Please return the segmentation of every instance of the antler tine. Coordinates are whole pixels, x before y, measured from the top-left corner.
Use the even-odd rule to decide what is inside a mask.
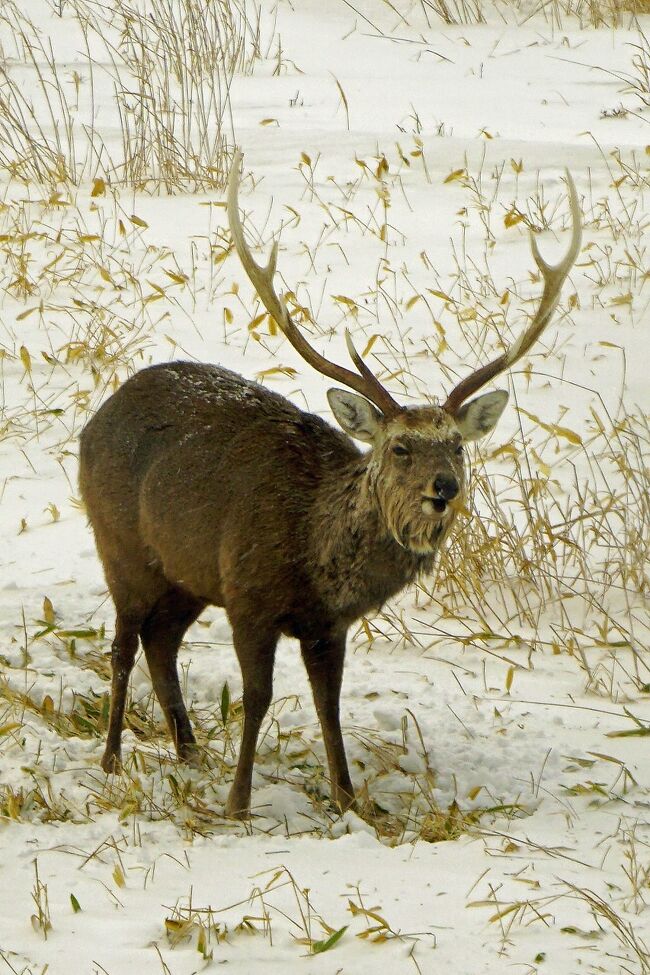
[[[323,357],[306,340],[290,316],[283,296],[278,296],[272,284],[276,269],[278,246],[277,241],[273,244],[267,265],[263,267],[255,261],[245,240],[239,212],[238,197],[240,170],[243,155],[238,148],[234,154],[228,180],[227,211],[231,234],[242,265],[262,302],[285,336],[305,361],[322,374],[355,390],[372,402],[387,416],[396,414],[401,408],[361,359],[353,345],[346,329],[346,341],[353,361],[359,370],[360,375]]]
[[[566,175],[572,221],[572,236],[566,255],[557,265],[550,265],[541,256],[535,236],[531,232],[530,239],[532,254],[536,264],[544,280],[544,288],[538,309],[530,325],[505,352],[461,381],[452,391],[442,408],[453,415],[467,398],[496,376],[510,367],[526,354],[539,337],[548,324],[558,302],[562,286],[575,262],[580,250],[582,233],[581,214],[576,188],[572,177],[567,168]]]
[[[379,384],[382,391],[388,395],[390,400],[394,402],[387,392],[377,379],[363,360],[354,345],[350,331],[346,327],[345,336],[346,346],[351,359],[361,375],[368,382],[374,384]],[[398,404],[394,404],[399,408]]]

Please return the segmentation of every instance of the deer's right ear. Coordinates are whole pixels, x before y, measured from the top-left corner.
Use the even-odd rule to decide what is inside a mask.
[[[365,398],[349,391],[336,388],[332,388],[327,391],[328,400],[333,413],[339,424],[348,435],[356,439],[370,443],[374,442],[380,428],[381,413]]]

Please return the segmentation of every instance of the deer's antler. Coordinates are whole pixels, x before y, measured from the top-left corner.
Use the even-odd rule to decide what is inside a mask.
[[[273,283],[276,268],[278,244],[274,243],[266,266],[262,267],[256,263],[245,240],[239,212],[238,197],[241,163],[243,156],[240,150],[236,150],[229,174],[227,198],[227,212],[231,234],[241,263],[263,304],[291,344],[306,362],[322,374],[353,389],[374,403],[385,416],[395,415],[402,409],[364,363],[353,344],[349,333],[346,329],[346,343],[353,362],[359,371],[359,375],[325,358],[310,345],[289,315],[284,298],[276,293]]]
[[[572,219],[572,236],[568,250],[564,258],[556,265],[550,265],[541,257],[535,237],[531,232],[530,241],[534,260],[544,279],[544,288],[538,309],[531,323],[510,348],[490,363],[486,364],[464,379],[454,388],[443,405],[443,409],[453,415],[467,398],[496,376],[509,368],[527,352],[538,338],[549,322],[555,309],[562,286],[579,253],[581,241],[581,212],[574,182],[569,171],[566,169],[566,179],[569,192],[570,207]]]

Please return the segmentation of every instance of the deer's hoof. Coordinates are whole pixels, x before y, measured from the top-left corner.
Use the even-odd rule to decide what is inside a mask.
[[[250,799],[243,800],[235,796],[230,795],[225,805],[224,814],[226,818],[242,821],[250,818]]]
[[[104,754],[101,760],[101,766],[104,772],[108,774],[116,774],[122,771],[121,753],[107,750]]]
[[[335,804],[342,814],[343,813],[349,810],[358,812],[358,803],[354,793],[351,794],[346,791],[339,790],[333,798]]]
[[[189,742],[178,746],[177,754],[179,761],[192,767],[197,768],[201,767],[203,763],[203,756],[201,748],[195,742]]]

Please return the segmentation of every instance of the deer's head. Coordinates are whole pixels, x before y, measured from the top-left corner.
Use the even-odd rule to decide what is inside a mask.
[[[370,484],[388,528],[399,544],[421,555],[434,551],[440,532],[463,499],[466,482],[464,444],[481,439],[494,429],[508,401],[508,393],[499,389],[469,398],[495,377],[507,370],[531,348],[552,317],[562,286],[579,253],[581,238],[581,215],[575,186],[568,170],[566,174],[573,226],[569,249],[559,265],[549,265],[540,255],[535,238],[531,235],[532,254],[545,283],[537,311],[528,327],[506,351],[459,382],[442,405],[401,406],[368,368],[354,346],[346,330],[347,346],[358,373],[325,359],[307,341],[289,315],[284,299],[273,288],[277,257],[277,241],[273,246],[266,268],[257,264],[246,244],[239,215],[238,190],[242,154],[236,150],[229,178],[227,209],[232,236],[241,261],[262,302],[296,350],[316,370],[347,387],[328,390],[328,401],[339,424],[348,435],[371,445],[367,467]]]
[[[486,435],[496,424],[508,400],[508,394],[501,390],[487,393],[474,399],[453,416],[440,407],[432,405],[404,408],[394,413],[382,413],[364,397],[350,391],[336,388],[328,390],[328,399],[335,417],[347,434],[372,445],[367,465],[369,483],[388,529],[400,544],[422,555],[434,551],[440,531],[453,517],[459,503],[463,504],[466,484],[465,444]]]

